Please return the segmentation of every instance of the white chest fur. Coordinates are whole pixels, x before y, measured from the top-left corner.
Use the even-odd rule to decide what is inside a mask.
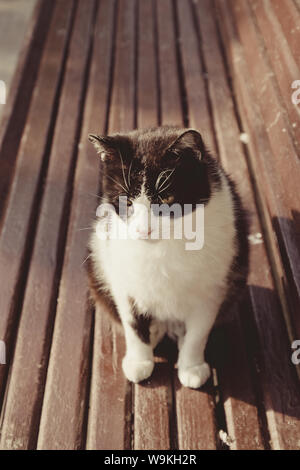
[[[121,299],[129,296],[134,299],[139,311],[147,312],[161,320],[185,320],[191,312],[213,310],[213,305],[219,306],[226,292],[226,278],[236,251],[233,204],[227,181],[223,178],[223,189],[214,195],[204,210],[204,245],[202,249],[190,251],[186,250],[185,240],[100,240],[94,232],[91,243],[92,254],[98,273],[108,286],[115,298]]]

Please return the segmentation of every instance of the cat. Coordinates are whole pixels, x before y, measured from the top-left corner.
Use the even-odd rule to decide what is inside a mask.
[[[178,342],[178,375],[181,385],[192,388],[200,388],[210,376],[210,368],[205,359],[205,348],[209,334],[220,311],[226,310],[245,288],[248,274],[248,221],[234,183],[208,151],[198,130],[164,126],[104,136],[90,134],[89,138],[100,155],[102,194],[104,211],[97,217],[89,244],[88,270],[90,289],[95,303],[105,302],[108,310],[123,326],[126,343],[126,353],[122,363],[123,371],[128,380],[137,383],[151,376],[154,366],[153,350],[166,333]],[[201,209],[204,213],[204,222],[196,228],[204,234],[202,245],[196,249],[188,245],[188,240],[184,231],[181,239],[174,236],[174,227],[182,225],[189,216],[193,222],[201,220]],[[169,240],[166,236],[161,222],[166,220],[170,223]],[[115,232],[123,236],[112,236],[112,229],[121,229]],[[169,212],[158,211],[161,207],[170,208]],[[173,205],[178,211],[171,212]]]

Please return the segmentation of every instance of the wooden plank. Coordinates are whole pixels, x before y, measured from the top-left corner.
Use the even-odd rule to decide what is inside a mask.
[[[138,2],[139,11],[138,38],[138,60],[137,58],[138,66],[137,101],[137,127],[143,128],[150,127],[158,124],[159,117],[158,100],[158,76],[156,50],[155,24],[153,0],[143,0]]]
[[[7,344],[7,367],[0,369],[0,392],[5,385],[5,377],[12,360],[12,344],[15,332],[15,324],[20,307],[19,303],[22,295],[34,232],[36,216],[40,196],[38,192],[41,179],[45,172],[48,139],[51,134],[52,119],[55,112],[55,97],[60,87],[60,78],[64,68],[64,59],[71,23],[73,2],[69,0],[67,4],[61,1],[57,2],[53,16],[42,60],[40,64],[39,72],[16,163],[14,178],[7,205],[0,240],[1,292],[0,303],[1,312],[0,321],[0,336]]]
[[[216,368],[221,402],[224,407],[226,423],[227,441],[225,444],[232,450],[261,450],[265,448],[264,435],[268,433],[261,427],[261,421],[259,413],[259,399],[256,393],[257,382],[259,381],[259,377],[253,372],[255,364],[254,359],[256,351],[254,340],[251,344],[251,355],[247,350],[245,344],[244,332],[241,324],[241,318],[247,315],[253,316],[250,300],[248,297],[246,306],[244,303],[235,313],[231,322],[225,323],[220,328],[215,331],[211,347],[211,354],[212,360]]]
[[[135,30],[136,26],[135,21],[135,16],[136,4],[135,0],[124,0],[120,2],[118,10],[118,28],[114,74],[114,85],[110,110],[109,133],[130,130],[135,127],[135,40]]]
[[[4,212],[8,192],[12,177],[16,158],[30,102],[44,44],[47,34],[55,2],[48,2],[44,1],[38,1],[34,11],[19,55],[19,59],[10,87],[7,102],[4,107],[1,118],[0,135],[0,228]]]
[[[246,206],[252,214],[256,214],[256,209],[241,141],[239,138],[240,134],[234,112],[233,104],[220,51],[211,2],[204,0],[196,6],[198,26],[201,32],[203,57],[206,65],[209,95],[216,133],[220,159],[227,172],[232,175],[237,184]],[[222,361],[222,353],[216,354],[217,368],[217,374],[220,381],[221,393],[223,398],[228,432],[232,440],[231,449],[259,449],[263,448],[262,438],[258,418],[256,398],[251,382],[252,378],[247,356],[244,349],[242,333],[237,314],[233,321],[224,327],[224,334],[228,353],[227,362]],[[190,108],[200,106],[193,98],[190,102]],[[261,232],[256,215],[256,230]],[[267,263],[266,254],[263,260]],[[242,309],[238,312],[242,315]]]
[[[260,360],[258,367],[265,409],[272,448],[294,449],[299,447],[298,435],[300,406],[299,386],[295,371],[290,359],[290,347],[277,295],[275,291],[270,269],[266,261],[263,244],[254,244],[251,250],[251,264],[254,268],[250,270],[249,285],[249,290],[259,338]],[[240,39],[236,32],[231,14],[227,4],[221,0],[217,3],[219,19],[219,23],[227,53],[235,78],[235,90],[237,94],[240,113],[244,127],[251,137],[249,144],[250,157],[257,162],[261,153],[265,159],[269,157],[270,152],[268,140],[253,90],[247,83],[249,72],[240,45]],[[256,225],[252,226],[255,232],[260,228]],[[254,176],[258,179],[260,173],[256,172]]]
[[[210,149],[215,152],[215,145],[208,107],[206,92],[203,80],[206,72],[203,72],[200,60],[200,52],[193,20],[193,15],[191,9],[186,7],[182,2],[177,2],[182,63],[187,94],[187,101],[189,113],[189,125],[200,130]],[[179,449],[216,449],[216,427],[213,386],[211,380],[200,390],[189,390],[180,388],[178,378],[176,384],[177,416]]]
[[[297,29],[300,19],[300,13],[292,2],[283,2],[264,0],[248,2],[253,12],[265,45],[264,55],[269,57],[276,80],[279,86],[280,92],[285,104],[289,121],[285,127],[294,138],[294,144],[297,148],[298,156],[300,153],[300,127],[299,123],[300,115],[300,108],[292,103],[291,96],[294,90],[291,87],[292,83],[300,76],[300,57],[299,53],[300,33],[300,29]],[[290,25],[285,25],[283,22],[288,15]],[[291,46],[294,46],[294,54],[292,53]],[[268,83],[264,83],[264,87],[268,87]],[[270,79],[272,79],[272,70],[270,73]],[[279,122],[277,130],[281,128]],[[298,44],[298,53],[295,45]],[[274,12],[276,7],[277,14]]]
[[[181,104],[180,89],[178,78],[178,71],[176,53],[176,40],[174,26],[174,15],[171,0],[160,0],[156,2],[157,19],[158,41],[158,50],[160,77],[161,117],[162,124],[182,125],[183,123]]]
[[[217,152],[215,142],[214,135],[209,108],[208,98],[205,83],[207,79],[207,72],[203,67],[201,60],[200,38],[198,34],[198,29],[196,26],[196,18],[193,10],[183,2],[177,1],[179,24],[179,33],[182,56],[182,64],[183,68],[189,115],[189,126],[196,128],[200,131],[204,141],[211,152],[217,156]]]
[[[273,219],[268,221],[269,225],[273,224],[273,229],[278,237],[276,241],[273,236],[270,242],[273,246],[273,255],[282,285],[282,293],[286,292],[286,297],[289,301],[292,318],[286,317],[290,337],[293,338],[293,326],[299,333],[300,326],[298,313],[299,303],[299,255],[297,235],[297,209],[299,205],[296,176],[299,170],[299,162],[290,138],[287,132],[278,132],[285,124],[284,117],[280,112],[276,91],[273,83],[268,81],[268,69],[262,57],[255,52],[255,46],[257,39],[251,18],[248,13],[243,12],[243,27],[240,32],[245,46],[245,54],[251,67],[254,89],[256,106],[255,115],[260,117],[261,125],[252,137],[254,143],[260,135],[260,146],[264,146],[263,152],[256,149],[258,158],[253,159],[252,164],[262,191],[266,218]],[[261,96],[261,83],[263,79],[267,84],[265,93]],[[244,110],[244,117],[248,117],[253,108]],[[289,269],[284,269],[282,263],[289,264]],[[239,7],[244,8],[248,5],[242,2]],[[251,124],[252,128],[258,124],[257,120]],[[274,106],[278,107],[274,117]],[[284,182],[290,181],[287,186]],[[237,86],[243,86],[239,82]],[[266,187],[265,181],[269,182]],[[291,211],[292,206],[295,210]]]
[[[117,325],[112,323],[108,317],[98,308],[95,320],[94,348],[92,377],[88,426],[87,449],[127,449],[131,447],[131,425],[132,387],[124,377],[121,364],[125,351],[125,343],[121,328]],[[108,133],[132,129],[134,126],[135,114],[135,14],[136,10],[134,1],[124,0],[119,3],[117,23],[114,77],[109,120]]]
[[[154,372],[150,378],[142,384],[135,385],[134,404],[134,450],[167,450],[171,448],[171,442],[170,435],[174,430],[171,431],[169,421],[169,405],[172,401],[172,391],[171,372],[170,365],[164,360],[160,360],[156,358]]]
[[[178,445],[180,450],[216,450],[216,432],[214,413],[215,406],[213,396],[213,389],[211,380],[200,389],[198,390],[183,388],[176,375],[175,380],[176,412],[177,412],[178,439]]]
[[[188,110],[189,110],[189,125],[203,132],[203,137],[208,144],[210,150],[215,151],[215,145],[208,107],[206,91],[203,80],[204,76],[200,60],[200,52],[191,8],[179,1],[177,2],[180,39],[182,62],[184,78],[186,86]],[[216,427],[213,386],[211,380],[200,390],[189,390],[181,387],[178,378],[175,382],[176,386],[176,395],[179,449],[187,450],[216,449]]]
[[[165,450],[171,447],[169,423],[169,405],[172,396],[171,367],[164,359],[156,357],[153,375],[145,383],[134,385],[134,449],[141,450],[161,449]],[[140,127],[150,127],[158,125],[157,66],[155,52],[155,23],[153,4],[152,0],[139,0],[138,35],[138,58],[137,111],[137,122]]]
[[[87,406],[88,400],[93,316],[88,304],[87,279],[84,262],[89,231],[80,229],[89,227],[95,211],[96,201],[90,194],[97,194],[98,186],[98,162],[94,150],[86,138],[97,122],[100,129],[104,129],[106,117],[106,96],[109,85],[112,19],[113,15],[113,2],[102,1],[96,17],[96,29],[94,33],[94,42],[86,100],[74,182],[72,201],[64,261],[60,284],[53,337],[38,439],[38,449],[76,449],[84,447],[85,443]]]
[[[220,30],[222,30],[223,42],[226,52],[226,58],[232,71],[236,91],[238,91],[237,96],[243,127],[248,132],[249,140],[248,146],[251,150],[250,155],[256,155],[251,162],[252,171],[256,174],[256,180],[270,170],[266,166],[267,157],[271,161],[273,157],[268,137],[264,125],[263,120],[252,85],[247,85],[245,78],[249,72],[243,55],[239,37],[235,28],[232,17],[228,15],[226,19],[226,23],[219,19]],[[267,227],[266,238],[271,250],[272,261],[276,267],[276,284],[284,310],[285,319],[287,326],[290,339],[294,338],[294,332],[286,299],[286,290],[291,288],[293,280],[289,283],[287,278],[287,274],[283,265],[276,237],[267,235],[272,232],[272,210],[276,215],[276,210],[279,200],[270,192],[271,199],[271,203],[263,198],[258,194],[259,202],[264,218],[264,223]],[[297,311],[297,296],[290,293],[287,297]],[[221,5],[216,3],[217,9],[216,11],[220,18],[221,12]],[[248,100],[253,106],[247,106]],[[264,188],[263,176],[262,178],[262,188]],[[257,157],[261,155],[265,157],[261,159]],[[271,167],[269,175],[273,174]],[[272,182],[275,188],[277,183]],[[238,62],[239,67],[234,61]],[[293,297],[296,301],[292,302]],[[234,42],[231,41],[234,36]]]
[[[279,0],[272,0],[272,6],[277,18],[281,25],[282,29],[287,41],[292,54],[297,64],[299,64],[300,54],[299,50],[300,32],[299,22],[300,20],[300,12],[297,8],[294,2],[282,2]]]
[[[286,294],[290,300],[291,320],[298,335],[300,329],[300,320],[298,315],[300,300],[300,259],[299,242],[297,234],[298,220],[297,211],[300,211],[300,201],[298,187],[298,176],[300,169],[300,163],[291,138],[288,132],[283,132],[286,127],[286,121],[280,107],[277,94],[273,84],[268,75],[269,71],[264,61],[263,56],[258,54],[257,37],[246,2],[240,2],[238,10],[233,2],[233,11],[241,40],[244,46],[245,57],[248,62],[259,107],[264,124],[264,128],[269,136],[265,138],[269,141],[271,153],[263,154],[259,152],[255,161],[262,160],[257,180],[263,194],[267,201],[274,230],[277,236],[280,255],[283,263],[290,266],[283,269]],[[261,92],[261,84],[263,80],[266,85],[265,91]],[[241,16],[243,20],[243,27],[241,27]]]
[[[47,365],[53,325],[53,308],[57,293],[58,276],[63,252],[65,225],[67,221],[68,200],[74,163],[74,147],[76,143],[81,110],[90,45],[92,20],[94,12],[94,0],[88,0],[84,5],[80,2],[76,17],[66,69],[57,118],[43,200],[41,206],[34,248],[27,283],[10,380],[2,427],[1,440],[2,448],[30,449],[35,447],[37,437]],[[34,330],[35,340],[30,341]],[[24,367],[24,358],[26,358],[26,367]]]
[[[215,448],[215,429],[214,408],[212,404],[211,388],[198,391],[185,388],[180,385],[177,376],[177,370],[175,370],[175,395],[177,419],[178,448],[183,450],[205,448]],[[178,72],[177,60],[175,48],[176,40],[175,34],[174,13],[171,2],[164,0],[157,2],[159,50],[159,57],[161,92],[161,116],[162,124],[174,124],[183,125],[183,119]],[[205,427],[202,427],[201,423],[205,423]]]

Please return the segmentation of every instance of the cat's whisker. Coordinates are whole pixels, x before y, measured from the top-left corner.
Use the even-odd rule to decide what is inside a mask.
[[[170,187],[172,183],[170,183],[166,186],[161,188],[158,192],[158,194],[160,194],[165,191]]]
[[[95,197],[99,199],[104,199],[104,197],[102,196],[97,195],[97,194],[84,191],[85,194],[90,196]]]
[[[166,169],[162,171],[159,175],[157,179],[155,184],[155,188],[158,189],[161,179],[166,173],[171,172],[172,172],[172,169]]]
[[[96,194],[92,193],[86,193],[88,194],[97,198],[98,199],[103,200],[107,199],[103,196],[100,196]]]
[[[92,256],[92,253],[90,253],[85,259],[81,265],[81,267],[85,264],[88,259]]]
[[[167,171],[170,171],[168,170],[163,170],[158,176],[158,177],[155,184],[155,188],[158,189],[159,184],[162,177]]]
[[[199,162],[198,156],[202,141],[196,130],[172,128],[160,128],[149,131],[137,131],[126,136],[111,136],[115,147],[120,149],[120,160],[116,159],[116,165],[105,181],[103,194],[111,205],[106,211],[96,211],[96,222],[88,221],[94,230],[82,266],[87,262],[93,296],[97,305],[100,299],[95,289],[102,289],[109,302],[111,313],[121,321],[125,333],[126,353],[122,362],[122,368],[128,380],[137,383],[148,379],[153,372],[154,362],[148,354],[165,335],[178,338],[179,345],[184,340],[186,347],[180,349],[178,365],[178,377],[183,386],[197,389],[205,383],[210,374],[210,368],[205,361],[205,347],[211,329],[221,307],[245,284],[248,265],[247,226],[244,213],[233,185],[216,161],[204,152],[206,172],[200,175],[203,163]],[[125,210],[132,211],[132,218],[124,218],[121,210],[116,213],[113,209],[117,204],[117,198],[125,194],[129,198],[129,194],[145,201],[146,207],[135,207]],[[183,172],[170,161],[166,163],[165,148],[169,149],[171,139],[172,151],[177,156],[189,159],[190,165]],[[138,324],[137,319],[143,319],[145,312],[151,312],[154,304],[156,312],[155,325]],[[126,138],[132,145],[130,161],[121,150]],[[158,217],[149,222],[149,211],[158,207]],[[183,192],[186,187],[180,207],[173,206],[179,201],[175,194]],[[145,349],[142,345],[145,334],[151,340]],[[206,204],[205,225],[201,205]],[[205,306],[205,316],[197,307],[201,304]],[[152,325],[157,330],[152,342]],[[202,177],[207,184],[210,190],[206,192],[206,184],[202,184]],[[191,192],[194,196],[194,203],[190,204]],[[122,163],[123,180],[120,171]],[[90,230],[86,227],[78,230]],[[134,178],[139,173],[140,178]]]
[[[158,187],[158,191],[161,192],[166,189],[165,185],[170,178],[173,174],[175,170],[175,167],[174,169],[170,171],[170,172],[167,176],[163,181],[161,185]],[[167,186],[169,187],[171,183]]]
[[[131,182],[131,172],[133,161],[134,160],[132,160],[129,167],[128,174],[128,178],[127,176],[128,182],[128,184],[130,188]]]
[[[124,188],[124,186],[120,184],[120,183],[110,176],[108,175],[105,176],[110,179],[116,184],[123,189],[126,194],[128,193],[128,190]]]
[[[84,228],[80,228],[75,230],[77,232],[78,231],[91,230],[94,228],[92,227],[88,227]]]
[[[127,182],[126,179],[125,175],[124,164],[122,156],[120,151],[119,150],[120,161],[121,159],[122,170],[123,178],[125,185],[127,189],[127,191],[129,191],[129,187]]]

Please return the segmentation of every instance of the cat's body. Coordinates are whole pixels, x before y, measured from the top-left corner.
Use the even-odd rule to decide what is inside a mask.
[[[94,298],[105,297],[115,315],[120,317],[125,331],[127,350],[123,363],[123,370],[128,379],[137,382],[148,377],[153,371],[153,348],[166,332],[172,337],[177,337],[179,347],[178,374],[183,385],[196,388],[202,385],[209,377],[209,368],[204,359],[204,351],[208,336],[220,309],[245,284],[248,262],[247,225],[233,184],[214,160],[207,154],[199,133],[176,128],[160,128],[146,131],[137,131],[121,137],[117,136],[111,140],[93,137],[104,162],[103,194],[107,202],[114,202],[115,194],[122,194],[121,185],[132,199],[134,211],[126,222],[137,236],[132,239],[100,239],[97,223],[90,242],[89,271]],[[193,209],[190,215],[194,222],[199,209],[195,204],[204,203],[204,243],[201,249],[187,250],[187,238],[151,239],[149,220],[139,216],[138,204],[144,204],[150,212],[150,203],[178,204],[183,209],[185,204],[191,204]],[[112,214],[111,225],[125,224],[118,214]],[[160,185],[156,184],[161,173],[166,176]],[[172,225],[185,218],[170,219]],[[161,217],[155,219],[159,223]]]

